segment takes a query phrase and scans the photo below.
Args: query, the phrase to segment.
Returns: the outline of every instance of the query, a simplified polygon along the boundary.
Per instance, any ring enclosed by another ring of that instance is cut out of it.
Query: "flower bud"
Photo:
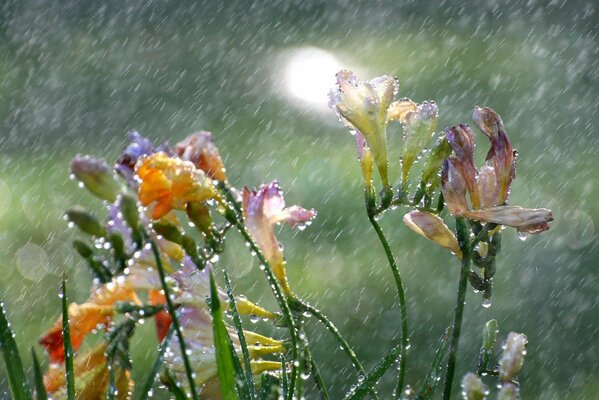
[[[483,400],[489,392],[486,386],[476,374],[469,372],[463,378],[461,383],[462,391],[462,396],[464,400]]]
[[[519,372],[522,367],[526,353],[527,337],[523,334],[512,332],[510,332],[504,346],[504,350],[499,362],[499,376],[502,382],[507,382],[514,378]]]
[[[441,176],[441,187],[444,198],[450,211],[453,216],[461,216],[467,209],[466,191],[467,191],[466,183],[462,175],[456,167],[457,160],[453,157],[449,157],[444,161]]]
[[[437,175],[439,170],[442,165],[444,160],[451,154],[452,149],[448,141],[444,137],[433,147],[424,168],[421,181],[425,184],[435,182],[434,184],[435,188],[439,183]]]
[[[83,156],[77,155],[71,162],[71,171],[78,180],[83,183],[90,192],[100,198],[110,202],[114,202],[120,190],[120,186],[114,178],[112,171],[105,162],[88,156]]]
[[[66,211],[65,215],[69,221],[79,228],[82,231],[90,235],[98,237],[104,237],[107,233],[106,229],[102,226],[96,217],[86,210],[80,207],[75,207]]]
[[[493,354],[493,348],[495,344],[497,338],[498,330],[498,324],[496,320],[492,319],[487,322],[483,330],[482,337],[482,342],[479,357],[479,373],[485,372],[488,368],[489,363]],[[483,287],[478,290],[485,290],[483,281]]]
[[[407,185],[409,171],[421,152],[431,144],[433,137],[433,133],[437,123],[438,115],[438,108],[435,102],[431,101],[427,101],[417,106],[416,110],[406,113],[403,124],[404,130],[404,144],[402,152],[402,183]]]
[[[474,165],[473,153],[475,140],[474,135],[467,124],[459,124],[459,125],[447,128],[445,132],[446,138],[451,145],[455,154],[454,162],[457,169],[462,176],[470,194],[472,208],[480,208],[477,181],[477,171]]]
[[[519,392],[519,388],[514,384],[510,382],[508,382],[503,384],[498,394],[497,400],[519,400],[520,398]]]
[[[210,214],[210,211],[206,204],[202,202],[191,202],[186,204],[186,212],[191,221],[199,230],[205,234],[210,235],[211,233],[210,231],[212,223],[212,218]]]
[[[457,239],[449,229],[440,217],[430,213],[415,210],[404,215],[403,222],[411,229],[415,232],[433,241],[439,245],[448,249],[460,259],[462,255]]]

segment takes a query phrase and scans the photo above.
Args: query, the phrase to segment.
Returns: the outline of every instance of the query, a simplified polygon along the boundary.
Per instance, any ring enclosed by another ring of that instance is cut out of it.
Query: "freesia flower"
[[[141,304],[132,288],[125,284],[116,280],[103,285],[94,291],[88,301],[82,304],[71,303],[68,308],[68,313],[70,324],[70,329],[72,346],[75,351],[80,347],[87,334],[98,328],[98,326],[105,325],[109,323],[114,313],[114,306],[117,301],[126,301]],[[50,362],[62,362],[64,359],[63,338],[62,333],[62,318],[59,318],[51,328],[40,338],[39,342],[46,350],[50,358]]]
[[[387,76],[382,76],[369,81],[359,81],[352,71],[343,70],[337,73],[337,87],[330,92],[331,105],[348,128],[357,135],[363,136],[371,152],[378,169],[383,185],[388,186],[388,166],[386,128],[388,110],[398,89],[398,83],[394,78]]]
[[[166,153],[160,152],[151,155],[139,161],[136,167],[136,172],[141,181],[138,193],[139,199],[143,206],[147,206],[152,203],[156,202],[152,212],[152,219],[159,219],[175,208],[183,210],[188,202],[203,201],[216,198],[217,194],[213,183],[203,172],[195,167],[193,163],[170,157]]]
[[[105,398],[108,389],[110,376],[109,375],[108,361],[106,355],[107,348],[106,343],[101,343],[85,353],[78,354],[74,357],[75,387],[75,397],[80,400],[95,400]],[[46,390],[52,399],[67,399],[66,386],[65,369],[64,364],[50,364],[48,372],[45,374],[44,379]],[[116,399],[122,400],[130,398],[130,394],[133,388],[133,382],[130,378],[130,372],[119,367],[115,366],[116,370],[115,377],[116,395]]]
[[[167,144],[163,144],[157,147],[154,146],[150,140],[143,136],[138,131],[133,131],[128,134],[129,142],[120,155],[114,167],[117,173],[124,177],[127,181],[128,185],[136,191],[138,187],[138,184],[135,180],[135,167],[138,160],[146,156],[159,152],[163,152],[169,155],[172,155],[172,151]]]
[[[225,169],[217,147],[216,147],[212,133],[205,131],[201,131],[192,134],[182,141],[176,144],[174,150],[175,154],[183,160],[192,162],[196,167],[204,172],[210,178],[220,181],[226,181]]]
[[[448,249],[460,259],[462,255],[461,250],[458,242],[454,234],[450,230],[440,217],[428,212],[414,210],[404,215],[403,222],[411,229],[417,233],[431,240],[439,245]]]
[[[474,143],[474,136],[468,126],[463,124],[446,129],[446,138],[453,148],[454,156],[447,158],[443,165],[441,178],[442,190],[445,200],[452,215],[488,223],[511,226],[524,233],[538,233],[549,229],[549,222],[553,220],[550,209],[529,209],[506,205],[512,181],[515,175],[515,153],[504,128],[501,118],[493,109],[476,107],[472,116],[478,126],[487,135],[492,145],[487,155],[485,164],[479,171],[475,168],[473,159]],[[468,192],[470,200],[470,206],[466,197]]]
[[[287,223],[292,226],[309,223],[316,215],[315,209],[308,210],[297,206],[286,207],[282,192],[277,182],[274,181],[268,185],[262,185],[259,189],[250,191],[246,186],[243,191],[243,212],[246,225],[250,233],[262,251],[286,293],[290,293],[285,268],[285,262],[281,247],[274,234],[274,226],[279,223]]]

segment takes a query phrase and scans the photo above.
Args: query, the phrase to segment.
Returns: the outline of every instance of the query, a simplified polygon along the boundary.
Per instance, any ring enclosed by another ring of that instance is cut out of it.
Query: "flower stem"
[[[468,236],[468,228],[463,218],[456,218],[456,228],[458,240],[462,253],[462,261],[459,280],[457,297],[454,314],[454,320],[451,333],[450,350],[447,365],[443,398],[445,400],[450,399],[457,358],[465,300],[468,278],[468,273],[470,268],[471,248]]]
[[[291,400],[294,396],[294,390],[298,372],[296,362],[299,362],[299,352],[297,328],[286,297],[283,295],[283,291],[279,282],[275,276],[272,267],[266,259],[261,250],[257,245],[246,228],[242,221],[241,207],[238,202],[234,197],[229,187],[225,184],[220,184],[218,187],[224,195],[226,200],[221,203],[226,209],[225,216],[237,229],[249,245],[250,249],[258,259],[260,263],[264,268],[263,270],[272,289],[276,299],[283,314],[290,334],[292,359],[291,370],[291,375],[289,380],[288,397]]]
[[[155,259],[167,305],[167,309],[172,318],[172,323],[178,336],[181,353],[187,377],[189,382],[192,399],[197,400],[198,398],[193,377],[193,371],[189,360],[183,335],[176,313],[175,307],[171,298],[169,289],[166,282],[166,278],[160,254],[156,243],[148,235],[148,239]]]
[[[409,341],[408,336],[408,321],[407,308],[404,289],[401,277],[394,257],[385,235],[382,229],[378,223],[374,215],[370,212],[368,212],[368,217],[383,247],[393,274],[397,289],[401,316],[401,348],[399,354],[399,374],[395,394],[396,398],[400,397],[402,392],[407,360],[407,350]]]
[[[350,359],[355,368],[365,377],[366,372],[352,349],[336,327],[324,314],[314,307],[300,300],[301,307],[303,308],[321,322],[333,336]],[[373,399],[379,399],[373,389],[371,395]]]

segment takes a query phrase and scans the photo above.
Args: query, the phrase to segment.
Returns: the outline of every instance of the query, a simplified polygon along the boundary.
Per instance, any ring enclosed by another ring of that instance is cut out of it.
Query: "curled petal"
[[[501,204],[507,201],[509,194],[511,183],[515,175],[515,152],[505,131],[502,119],[495,111],[487,107],[482,108],[477,106],[474,110],[472,117],[476,124],[490,140],[491,144],[491,148],[486,156],[486,160],[493,160],[497,180],[498,190],[498,199],[497,203]]]
[[[436,127],[438,116],[438,108],[435,102],[431,101],[427,101],[417,106],[415,110],[408,112],[403,119],[404,135],[404,144],[402,154],[402,181],[406,184],[409,171],[421,152],[430,145],[433,139],[433,134]]]
[[[166,153],[160,152],[146,157],[138,163],[136,171],[141,181],[138,193],[140,202],[146,206],[156,201],[152,214],[152,219],[159,219],[165,215],[173,209],[185,210],[187,203],[209,200],[218,197],[215,188],[212,182],[202,171],[198,169],[190,162],[170,157]]]
[[[449,229],[440,217],[427,212],[417,211],[412,211],[404,215],[403,222],[411,229],[415,232],[433,241],[439,245],[448,249],[455,254],[459,258],[461,258],[461,250],[455,235]]]
[[[174,150],[175,154],[179,156],[182,160],[192,162],[196,167],[204,172],[208,176],[219,181],[226,181],[225,169],[217,147],[216,147],[212,133],[205,131],[201,131],[192,134],[182,141],[176,144]]]
[[[473,134],[469,127],[464,124],[446,128],[445,133],[446,138],[451,145],[455,155],[456,165],[463,177],[469,192],[473,209],[480,207],[478,188],[476,183],[477,171],[474,165],[474,147],[475,143]]]
[[[551,211],[547,209],[528,209],[516,206],[500,206],[487,209],[479,210],[466,211],[462,214],[470,219],[510,226],[516,228],[519,232],[534,233],[539,233],[549,229],[549,224],[553,219]]]
[[[456,167],[457,161],[454,157],[449,157],[444,161],[441,176],[441,188],[446,203],[452,215],[459,216],[463,214],[467,209],[466,192],[467,190],[466,183],[460,171]]]
[[[402,123],[406,123],[406,117],[410,112],[417,111],[418,104],[409,99],[405,98],[394,102],[390,104],[389,108],[387,112],[387,122],[394,121],[398,121]]]
[[[397,91],[398,85],[394,78],[387,76],[382,76],[369,81],[359,81],[351,71],[343,70],[337,73],[337,87],[331,91],[330,96],[332,106],[350,130],[362,132],[370,148],[384,185],[388,184],[387,168],[388,168],[386,131],[387,111]]]

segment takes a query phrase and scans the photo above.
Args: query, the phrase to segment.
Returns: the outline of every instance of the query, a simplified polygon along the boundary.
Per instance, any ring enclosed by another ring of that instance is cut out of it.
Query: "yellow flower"
[[[108,391],[109,381],[109,371],[107,358],[105,354],[107,350],[107,344],[103,343],[96,346],[87,352],[75,356],[74,361],[75,383],[75,397],[80,400],[100,400],[105,398]],[[48,393],[54,399],[66,399],[66,383],[64,369],[64,364],[51,364],[48,371],[44,377],[44,382]],[[116,370],[115,379],[117,392],[116,399],[122,400],[130,398],[130,394],[133,388],[133,383],[130,378],[130,372],[115,365]]]
[[[71,342],[75,352],[81,345],[86,336],[100,325],[105,325],[109,323],[114,313],[114,304],[118,301],[126,301],[140,303],[135,293],[132,288],[125,284],[121,284],[113,281],[103,285],[94,292],[87,302],[81,304],[71,303],[68,308],[68,313],[70,324]],[[40,338],[39,342],[46,350],[52,363],[61,362],[64,360],[64,354],[62,330],[62,318],[59,318],[49,330]]]
[[[392,102],[398,88],[397,80],[388,76],[382,76],[369,81],[358,81],[356,76],[351,71],[343,70],[337,73],[337,87],[330,92],[331,104],[348,128],[358,134],[363,135],[372,153],[373,158],[377,166],[383,185],[388,186],[388,166],[386,128],[388,109]]]
[[[140,202],[145,206],[156,202],[152,212],[152,219],[159,219],[173,209],[185,210],[186,204],[190,202],[203,201],[216,198],[217,194],[212,181],[200,170],[195,167],[193,163],[170,157],[163,152],[159,152],[142,159],[137,165],[136,171],[141,181],[138,194]]]

